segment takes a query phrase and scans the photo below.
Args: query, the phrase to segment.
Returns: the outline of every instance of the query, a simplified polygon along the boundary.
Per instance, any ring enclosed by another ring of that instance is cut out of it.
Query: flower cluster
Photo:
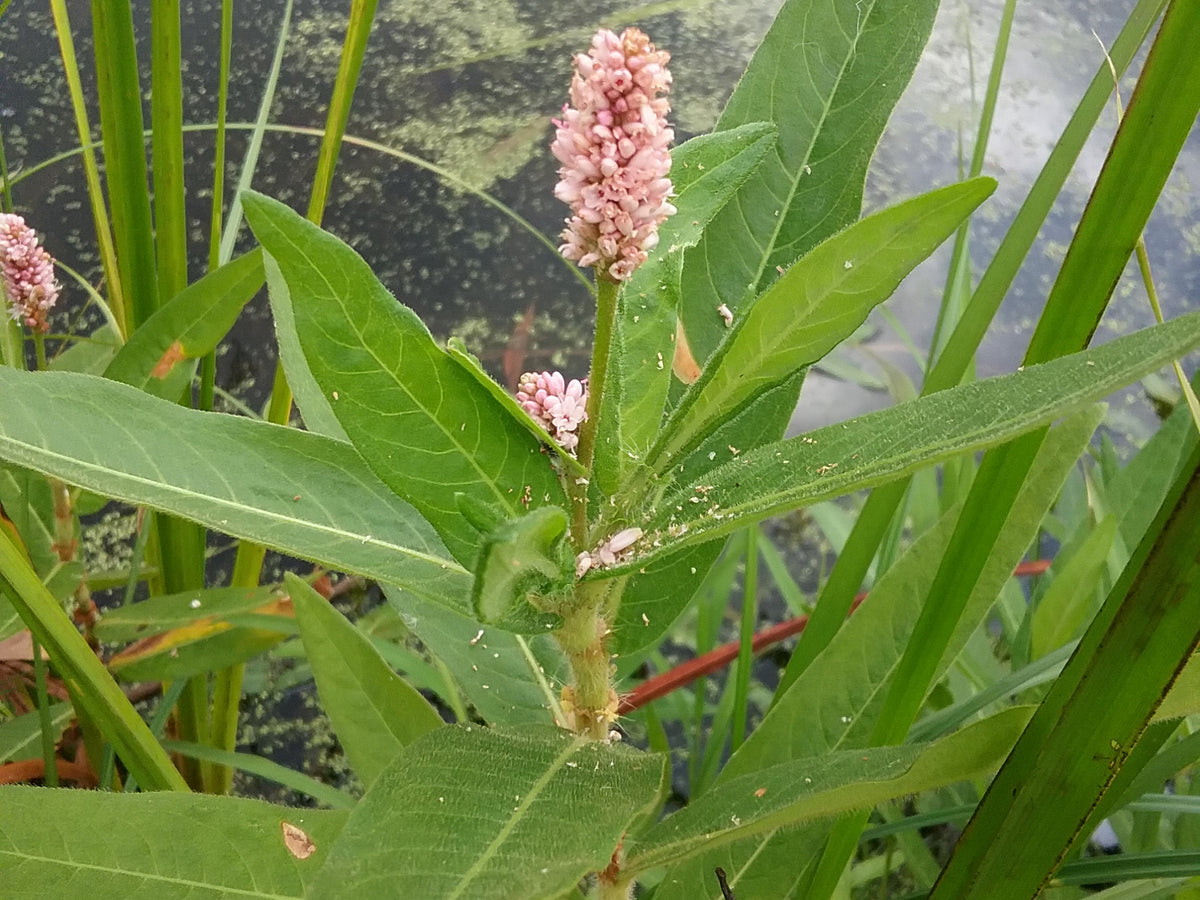
[[[39,245],[36,232],[19,215],[0,213],[0,286],[10,305],[10,313],[13,319],[42,332],[48,331],[47,314],[58,298],[60,287],[55,281],[53,259],[45,249]]]
[[[530,416],[547,430],[563,448],[573,452],[578,443],[578,427],[586,418],[587,391],[586,384],[577,380],[566,382],[559,372],[530,373],[522,374],[518,384],[517,399]]]
[[[587,54],[577,55],[570,93],[571,104],[564,107],[551,150],[562,164],[554,194],[572,208],[560,249],[562,255],[584,267],[597,266],[615,280],[628,279],[658,241],[657,227],[676,210],[668,201],[672,188],[668,175],[672,161],[668,149],[674,135],[665,118],[670,106],[665,96],[671,82],[667,52],[657,50],[642,31],[629,27],[619,36],[603,28],[597,33]]]

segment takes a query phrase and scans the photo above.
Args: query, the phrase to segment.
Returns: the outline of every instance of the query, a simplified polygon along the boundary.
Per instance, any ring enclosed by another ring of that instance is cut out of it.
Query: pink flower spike
[[[11,318],[34,330],[44,332],[48,330],[47,315],[58,299],[60,288],[54,278],[54,261],[48,252],[39,244],[36,232],[18,215],[0,213],[0,291],[8,301]]]
[[[560,372],[530,373],[522,374],[518,382],[517,399],[522,408],[549,433],[567,451],[574,451],[578,443],[578,428],[586,418],[587,391],[586,384],[577,380],[566,382]]]
[[[561,255],[583,267],[594,266],[614,280],[628,280],[657,243],[657,227],[676,210],[668,201],[671,192],[669,147],[675,135],[666,118],[670,104],[664,95],[671,84],[667,52],[657,50],[642,31],[629,27],[619,36],[605,28],[596,33],[587,55],[577,55],[570,93],[571,105],[564,107],[551,150],[562,165],[554,195],[568,204],[573,212],[562,235]]]

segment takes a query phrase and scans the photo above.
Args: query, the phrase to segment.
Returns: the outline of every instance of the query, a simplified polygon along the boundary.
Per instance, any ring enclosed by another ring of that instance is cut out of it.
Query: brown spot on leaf
[[[153,378],[164,379],[168,376],[178,363],[188,358],[187,354],[179,341],[175,341],[163,354],[155,365],[151,373]]]
[[[282,822],[281,826],[284,843],[288,851],[297,859],[304,860],[311,856],[316,850],[316,845],[303,830],[287,822]]]
[[[677,321],[676,338],[674,356],[672,363],[672,369],[677,378],[685,384],[690,384],[696,381],[701,373],[701,368],[693,356],[681,321]]]

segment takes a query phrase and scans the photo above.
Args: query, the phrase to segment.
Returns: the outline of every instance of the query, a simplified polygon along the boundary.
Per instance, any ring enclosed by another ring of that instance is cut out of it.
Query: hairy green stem
[[[593,460],[603,394],[605,390],[616,314],[619,282],[597,271],[597,311],[591,369],[589,375],[586,417],[580,428],[577,458],[581,465],[590,472]],[[572,535],[576,549],[581,552],[589,548],[587,505],[588,482],[569,478],[567,486],[572,503]]]
[[[584,582],[577,586],[578,607],[565,613],[563,625],[555,635],[571,666],[573,683],[563,696],[568,701],[568,718],[577,733],[599,740],[607,739],[610,725],[616,714],[616,694],[613,687],[609,653],[607,648],[608,622],[601,612],[608,587],[606,582]]]

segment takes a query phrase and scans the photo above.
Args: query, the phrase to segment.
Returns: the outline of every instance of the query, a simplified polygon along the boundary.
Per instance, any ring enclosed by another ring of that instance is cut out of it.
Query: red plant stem
[[[738,656],[739,642],[733,641],[646,680],[620,699],[618,715],[626,715],[645,705],[724,667]],[[808,623],[808,615],[802,615],[768,627],[756,633],[752,640],[752,651],[757,653],[803,631]],[[1014,570],[1014,576],[1042,575],[1049,567],[1052,560],[1035,560],[1021,563]],[[868,594],[864,592],[857,595],[851,607],[852,614]]]

